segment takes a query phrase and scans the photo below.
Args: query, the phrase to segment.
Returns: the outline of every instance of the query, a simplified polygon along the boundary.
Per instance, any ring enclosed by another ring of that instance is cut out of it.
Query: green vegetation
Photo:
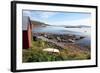
[[[90,59],[90,52],[88,51],[74,51],[69,48],[62,49],[62,48],[55,45],[49,42],[43,41],[44,40],[39,40],[37,41],[32,41],[33,46],[32,47],[32,48],[27,49],[23,49],[22,53],[23,57],[22,61],[25,62],[42,62],[53,61],[57,61],[72,60],[81,60]],[[56,53],[46,52],[43,51],[44,48],[56,48],[60,50],[60,53]]]

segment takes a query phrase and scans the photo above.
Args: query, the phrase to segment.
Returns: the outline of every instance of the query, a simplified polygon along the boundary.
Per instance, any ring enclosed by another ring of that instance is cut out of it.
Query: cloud
[[[40,17],[44,19],[50,18],[51,17],[57,14],[53,12],[41,12],[43,13],[39,14]]]
[[[23,16],[29,16],[30,18],[30,19],[34,20],[38,20],[39,18],[35,16],[39,16],[38,12],[36,11],[23,11]]]
[[[23,11],[23,16],[29,16],[30,17],[32,15],[30,11]]]
[[[57,13],[52,12],[48,12],[38,11],[23,11],[23,15],[25,16],[34,17],[32,16],[36,15],[43,19],[48,19],[48,18],[53,16],[57,14]]]

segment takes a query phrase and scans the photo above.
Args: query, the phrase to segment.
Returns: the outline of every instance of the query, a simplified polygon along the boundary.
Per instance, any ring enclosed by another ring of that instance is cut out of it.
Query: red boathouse
[[[27,49],[32,47],[32,27],[30,19],[28,16],[23,16],[22,23],[22,36],[23,40],[22,45],[23,43],[23,49]]]

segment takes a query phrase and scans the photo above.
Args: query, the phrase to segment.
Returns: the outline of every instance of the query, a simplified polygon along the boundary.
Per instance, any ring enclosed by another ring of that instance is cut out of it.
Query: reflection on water
[[[70,28],[60,27],[50,26],[46,26],[48,27],[43,27],[35,28],[34,27],[33,32],[37,32],[41,33],[39,32],[44,33],[42,32],[47,33],[60,34],[72,34],[80,36],[79,35],[86,37],[82,39],[77,41],[76,43],[81,45],[90,46],[91,40],[91,28],[90,27],[86,27],[85,29],[85,27],[81,28]]]

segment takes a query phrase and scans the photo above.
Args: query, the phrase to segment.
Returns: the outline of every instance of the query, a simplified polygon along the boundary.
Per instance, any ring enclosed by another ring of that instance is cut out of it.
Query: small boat
[[[45,48],[47,49],[43,49],[43,51],[50,52],[58,53],[61,52],[57,49],[53,48]]]

